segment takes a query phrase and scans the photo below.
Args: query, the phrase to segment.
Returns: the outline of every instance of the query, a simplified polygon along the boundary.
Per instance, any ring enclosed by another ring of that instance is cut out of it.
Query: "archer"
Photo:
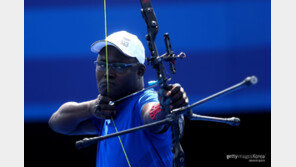
[[[102,136],[119,131],[161,120],[165,118],[168,113],[163,110],[159,102],[160,100],[170,107],[170,110],[188,105],[188,98],[183,88],[178,84],[169,85],[166,89],[161,89],[158,93],[151,89],[146,90],[119,102],[114,104],[110,103],[128,95],[144,89],[144,74],[146,69],[144,64],[145,60],[145,53],[144,48],[141,42],[136,36],[124,31],[120,31],[112,34],[104,40],[97,41],[91,46],[91,50],[99,55],[95,61],[96,67],[96,75],[99,94],[96,99],[82,103],[68,102],[62,105],[52,116],[49,121],[50,127],[56,132],[68,135],[97,135]],[[172,166],[173,161],[172,144],[172,133],[168,125],[158,125],[145,130],[127,134],[116,138],[111,138],[104,141],[98,142],[97,159],[97,166],[103,167],[132,166],[139,166],[143,167],[154,166]]]

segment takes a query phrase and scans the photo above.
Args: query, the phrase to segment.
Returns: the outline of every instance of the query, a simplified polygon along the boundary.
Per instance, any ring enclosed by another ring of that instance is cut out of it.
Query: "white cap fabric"
[[[128,56],[131,57],[135,57],[140,62],[138,63],[144,64],[145,60],[145,50],[143,45],[136,35],[131,34],[125,31],[120,31],[112,34],[107,37],[106,40],[101,40],[94,42],[91,46],[91,51],[95,53],[99,53],[102,48],[106,46],[106,42],[107,40],[107,45],[115,46],[117,48],[123,53]]]

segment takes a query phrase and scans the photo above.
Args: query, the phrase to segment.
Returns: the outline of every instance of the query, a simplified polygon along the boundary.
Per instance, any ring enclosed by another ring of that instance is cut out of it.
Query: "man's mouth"
[[[107,86],[108,84],[109,87],[114,85],[114,83],[110,82],[107,84],[107,82],[101,82],[103,83],[99,83],[99,87],[102,88],[108,87]]]

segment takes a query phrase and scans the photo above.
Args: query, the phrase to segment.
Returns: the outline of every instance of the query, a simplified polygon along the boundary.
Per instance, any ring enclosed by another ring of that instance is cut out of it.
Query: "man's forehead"
[[[116,54],[108,53],[108,60],[111,61],[125,62],[129,62],[131,60],[128,58],[131,58],[124,55],[118,54]],[[97,60],[105,61],[106,59],[106,54],[98,54]]]
[[[124,62],[127,63],[134,62],[138,62],[136,58],[133,58],[126,55],[116,48],[117,47],[112,46],[108,46],[108,61]],[[98,60],[105,61],[106,59],[106,48],[104,47],[99,53],[97,59]]]

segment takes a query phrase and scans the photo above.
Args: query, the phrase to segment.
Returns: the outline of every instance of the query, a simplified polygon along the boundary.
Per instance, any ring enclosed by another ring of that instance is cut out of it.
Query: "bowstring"
[[[109,74],[108,59],[108,52],[107,45],[108,47],[107,42],[107,20],[106,16],[107,18],[106,11],[106,0],[104,0],[104,13],[105,29],[105,44],[106,60],[106,72],[107,88],[107,96],[109,96]]]
[[[104,0],[104,12],[105,28],[105,46],[106,52],[105,50],[106,54],[106,72],[107,88],[107,96],[109,96],[109,72],[108,61],[108,57],[107,40],[107,22],[106,5],[106,0]],[[129,161],[129,159],[126,152],[120,136],[118,136],[119,141],[123,151],[126,159],[129,166],[130,167],[131,167],[131,165]],[[118,130],[115,124],[115,122],[112,116],[111,119],[115,128],[115,129],[118,134]]]

